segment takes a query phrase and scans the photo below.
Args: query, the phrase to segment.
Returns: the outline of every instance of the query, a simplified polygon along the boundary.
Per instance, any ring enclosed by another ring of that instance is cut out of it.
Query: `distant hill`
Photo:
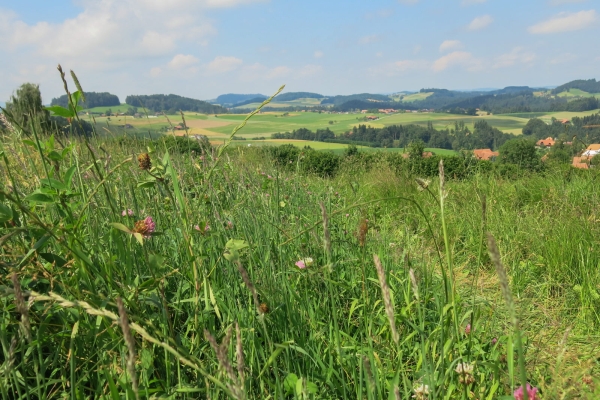
[[[377,94],[361,93],[363,94],[345,95],[341,95],[329,97],[323,100],[321,103],[323,105],[331,104],[332,105],[340,105],[349,101],[354,100],[358,100],[372,102],[372,105],[375,106],[377,102],[387,102],[391,101],[391,97],[384,95]],[[370,108],[376,108],[372,107]]]
[[[571,89],[578,89],[590,93],[600,93],[600,81],[596,81],[596,79],[591,79],[587,80],[575,80],[564,84],[559,86],[552,90],[552,94],[558,94],[562,92],[567,91]]]
[[[175,113],[179,111],[191,111],[209,114],[218,113],[227,113],[227,109],[218,105],[214,105],[204,101],[179,96],[171,94],[167,95],[159,94],[154,95],[133,95],[127,96],[125,100],[126,104],[136,107],[143,107],[154,112],[165,112],[169,114]]]
[[[305,92],[287,92],[289,93],[284,93],[277,96],[276,96],[275,100],[279,102],[284,101],[291,101],[303,98],[313,98],[318,99],[326,97],[322,95],[317,93]]]
[[[85,92],[86,101],[79,104],[85,109],[97,107],[114,106],[118,106],[121,104],[119,99],[116,95],[105,92]],[[64,107],[68,107],[68,99],[66,94],[57,98],[53,98],[51,102],[51,106],[58,105]]]
[[[217,97],[213,102],[222,105],[232,105],[244,102],[248,100],[253,99],[261,98],[261,102],[268,97],[264,95],[260,94],[235,94],[231,93],[229,94],[224,94]]]
[[[261,103],[267,98],[265,97],[255,97],[257,98],[252,98],[232,105],[233,108],[242,106],[254,103]]]

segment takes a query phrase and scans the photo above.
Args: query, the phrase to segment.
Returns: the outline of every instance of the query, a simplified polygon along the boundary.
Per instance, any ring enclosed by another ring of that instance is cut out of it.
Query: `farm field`
[[[416,124],[426,126],[430,121],[436,129],[452,128],[456,122],[464,121],[471,129],[477,120],[485,120],[492,126],[506,132],[520,134],[522,129],[531,117],[536,117],[550,123],[551,118],[564,119],[570,119],[576,116],[592,115],[600,110],[582,112],[526,113],[472,116],[455,115],[444,113],[402,113],[387,115],[380,115],[380,119],[366,122],[359,119],[365,116],[361,114],[334,114],[306,112],[295,112],[285,116],[280,112],[267,112],[254,116],[240,134],[247,138],[260,137],[268,138],[273,133],[290,131],[301,128],[313,130],[330,128],[336,135],[345,132],[361,124],[369,125],[375,127],[404,124]],[[190,134],[203,134],[213,138],[226,137],[232,129],[244,119],[246,115],[224,114],[218,116],[193,113],[185,113],[186,120],[191,129]],[[128,123],[139,129],[157,129],[170,125],[165,116],[160,116],[150,119],[143,118],[137,119],[121,117],[111,117],[111,123],[118,124]],[[174,125],[181,121],[180,115],[167,116]],[[106,118],[95,118],[98,123],[105,124]]]
[[[423,100],[432,95],[434,93],[432,92],[422,92],[424,93],[418,92],[420,93],[416,93],[403,96],[402,101],[405,102],[411,102]]]
[[[562,97],[595,97],[600,98],[600,93],[591,93],[578,89],[573,88],[568,91],[560,92],[562,93],[557,94],[557,96]]]

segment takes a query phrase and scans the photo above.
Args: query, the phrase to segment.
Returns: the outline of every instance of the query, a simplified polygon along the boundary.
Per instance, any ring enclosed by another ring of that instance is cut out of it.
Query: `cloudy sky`
[[[22,82],[40,83],[45,103],[64,92],[55,65],[76,71],[85,91],[110,91],[123,99],[130,94],[172,93],[200,99],[210,99],[224,93],[272,93],[283,83],[288,91],[313,91],[327,95],[365,92],[386,93],[432,87],[455,89],[493,88],[511,85],[547,86],[560,84],[575,79],[600,78],[600,0],[232,0],[0,0],[0,102],[5,101]]]

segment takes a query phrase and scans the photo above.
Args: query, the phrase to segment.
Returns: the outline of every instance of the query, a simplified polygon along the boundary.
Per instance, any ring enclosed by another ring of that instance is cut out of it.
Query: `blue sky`
[[[62,93],[62,84],[56,71],[57,64],[76,71],[85,91],[109,91],[124,99],[127,94],[172,93],[202,99],[210,99],[224,93],[272,93],[283,83],[288,91],[312,91],[328,95],[365,92],[387,93],[433,87],[464,90],[519,85],[540,86],[557,85],[575,79],[599,78],[600,64],[600,2],[596,0],[326,0],[52,0],[0,0],[0,74],[0,101],[5,101],[22,82],[40,83],[45,103]]]

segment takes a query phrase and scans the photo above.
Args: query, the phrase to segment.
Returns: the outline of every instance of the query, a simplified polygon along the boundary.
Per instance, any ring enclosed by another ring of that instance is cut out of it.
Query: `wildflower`
[[[350,214],[349,215],[347,212],[346,217],[349,217]]]
[[[465,363],[459,363],[456,368],[455,371],[460,375],[459,379],[459,383],[467,385],[471,384],[476,380],[473,376],[474,365],[473,364]]]
[[[538,389],[536,387],[532,387],[528,382],[526,385],[527,394],[529,400],[539,400],[539,397],[537,397],[537,393]],[[515,399],[516,400],[523,400],[524,398],[524,389],[522,385],[521,387],[520,387],[514,391],[513,395]]]
[[[470,323],[466,325],[465,330],[465,334],[468,335],[471,333],[471,325]]]
[[[429,393],[429,389],[428,385],[425,385],[421,384],[414,389],[415,393],[412,397],[418,400],[426,400]]]
[[[295,263],[295,264],[298,268],[303,269],[307,268],[306,267],[306,266],[303,260],[300,260]]]
[[[138,233],[142,234],[144,238],[150,238],[152,233],[155,231],[155,223],[152,218],[153,217],[148,216],[144,220],[140,220],[135,223],[133,230],[134,233]]]
[[[227,221],[226,225],[226,229],[233,229],[233,225],[232,221]]]
[[[131,209],[126,209],[128,210],[123,210],[122,212],[122,216],[133,216],[134,214],[133,210]]]
[[[268,313],[270,309],[269,308],[267,304],[263,302],[263,303],[260,304],[259,309],[262,313],[263,314],[264,314]]]
[[[152,165],[150,157],[148,153],[143,153],[138,156],[138,164],[140,169],[149,171],[151,169]]]
[[[491,342],[492,344],[493,345],[497,345],[495,344],[499,341],[498,340],[497,338],[493,338]]]

